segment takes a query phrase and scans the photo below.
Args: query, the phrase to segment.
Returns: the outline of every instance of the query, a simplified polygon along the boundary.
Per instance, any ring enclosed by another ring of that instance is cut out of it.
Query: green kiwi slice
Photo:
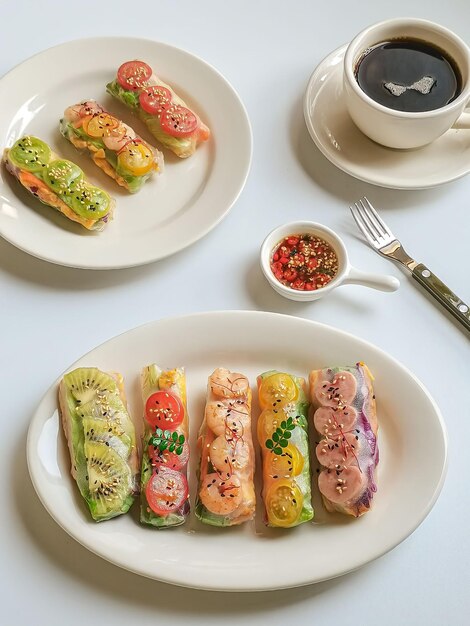
[[[118,453],[121,458],[127,459],[130,452],[132,443],[130,438],[121,427],[120,425],[113,421],[109,421],[105,419],[97,419],[90,417],[85,417],[82,422],[84,432],[85,442],[100,442]]]
[[[135,445],[135,432],[133,423],[129,416],[120,396],[109,393],[97,397],[84,405],[80,404],[75,410],[79,419],[83,420],[89,418],[101,421],[108,425],[107,428],[113,427],[112,433],[121,438],[125,443],[130,442],[129,445]]]
[[[114,378],[96,368],[77,368],[64,376],[64,382],[77,405],[83,405],[98,398],[102,399],[112,395],[119,395],[117,384]]]
[[[87,440],[84,445],[84,449],[87,465],[89,494],[87,499],[92,516],[97,521],[107,519],[121,513],[127,512],[132,502],[131,494],[132,490],[131,472],[127,463],[114,449],[102,442]]]

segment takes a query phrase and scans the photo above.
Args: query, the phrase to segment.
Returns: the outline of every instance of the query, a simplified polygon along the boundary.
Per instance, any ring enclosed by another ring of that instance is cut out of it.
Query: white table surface
[[[254,136],[253,165],[245,190],[227,218],[202,241],[172,258],[142,268],[104,272],[72,270],[35,260],[0,239],[1,429],[0,473],[3,495],[0,571],[1,624],[20,626],[107,624],[265,624],[298,623],[335,624],[467,624],[470,607],[468,564],[470,557],[468,533],[470,510],[468,461],[470,436],[468,335],[395,266],[371,251],[358,236],[346,205],[366,193],[381,208],[386,219],[417,259],[423,260],[466,301],[470,301],[468,241],[470,233],[470,177],[435,190],[406,192],[379,189],[348,177],[325,160],[310,141],[303,122],[301,103],[306,83],[316,64],[330,51],[345,42],[368,23],[395,16],[411,15],[439,21],[470,42],[470,6],[467,0],[435,2],[420,0],[378,0],[374,3],[255,0],[236,1],[142,0],[132,5],[110,0],[70,2],[16,0],[0,3],[1,45],[0,74],[42,49],[75,38],[104,35],[131,35],[157,39],[185,48],[216,66],[236,88],[248,109]],[[32,489],[25,462],[25,439],[29,421],[37,402],[54,379],[79,356],[110,337],[155,318],[211,309],[260,309],[301,316],[334,325],[369,340],[398,358],[422,380],[441,407],[449,431],[450,457],[447,481],[435,507],[416,533],[389,554],[354,573],[335,580],[294,590],[234,595],[187,590],[144,579],[102,561],[67,536],[46,513]],[[336,229],[344,237],[353,263],[370,270],[387,272],[401,278],[402,288],[393,295],[352,286],[336,291],[331,297],[308,305],[286,301],[269,288],[258,269],[257,250],[266,233],[275,225],[293,219],[314,219]],[[86,309],[87,333],[78,333]]]

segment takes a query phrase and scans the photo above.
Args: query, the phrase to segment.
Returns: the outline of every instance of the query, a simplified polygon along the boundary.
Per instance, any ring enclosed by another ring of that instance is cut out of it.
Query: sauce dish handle
[[[353,267],[351,267],[342,284],[357,284],[383,291],[390,292],[396,291],[399,287],[400,283],[398,279],[392,276],[388,275],[375,274],[364,272]]]

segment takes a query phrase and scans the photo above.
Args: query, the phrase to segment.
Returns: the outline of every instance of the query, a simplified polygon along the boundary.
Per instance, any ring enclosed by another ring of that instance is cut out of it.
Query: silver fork
[[[470,332],[470,307],[458,297],[436,276],[423,264],[417,262],[407,254],[401,243],[393,234],[380,217],[368,199],[364,197],[350,206],[351,213],[357,225],[369,243],[379,254],[392,259],[402,264],[412,273],[412,277],[423,287],[462,324]]]

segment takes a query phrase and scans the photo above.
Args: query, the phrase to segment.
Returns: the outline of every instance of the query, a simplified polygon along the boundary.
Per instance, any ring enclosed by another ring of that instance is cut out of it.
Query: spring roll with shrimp
[[[163,168],[163,154],[138,136],[132,128],[107,111],[94,100],[87,100],[71,106],[66,109],[60,123],[60,130],[62,134],[78,150],[87,152],[95,164],[120,185],[132,193],[138,192],[148,179]]]
[[[311,484],[307,427],[307,418],[309,403],[307,398],[304,379],[290,374],[273,370],[260,375],[258,379],[259,404],[262,411],[259,417],[257,428],[263,463],[263,483],[262,494],[265,506],[265,523],[269,526],[287,528],[293,527],[312,519],[314,515],[311,499]]]
[[[311,398],[315,412],[313,418],[315,428],[322,437],[316,448],[316,454],[322,468],[318,478],[318,484],[325,507],[330,512],[334,511],[353,516],[358,517],[370,510],[374,494],[377,490],[376,481],[376,469],[379,459],[377,436],[378,427],[375,397],[372,385],[373,377],[365,364],[359,362],[354,366],[334,367],[311,371],[309,378]]]
[[[199,483],[195,513],[202,522],[215,526],[228,526],[237,525],[252,519],[255,513],[255,502],[254,477],[255,461],[251,430],[251,410],[252,392],[247,377],[219,367],[209,376],[204,419],[200,430],[198,442],[201,453],[199,473]]]

